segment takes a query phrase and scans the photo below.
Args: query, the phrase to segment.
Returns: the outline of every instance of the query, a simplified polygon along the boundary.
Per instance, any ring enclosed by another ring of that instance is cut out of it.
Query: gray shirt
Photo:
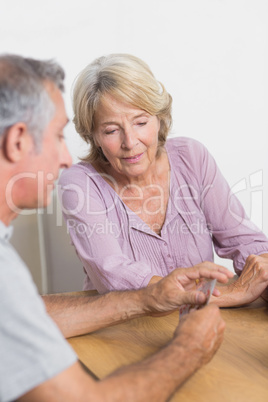
[[[65,340],[56,325],[47,314],[44,304],[38,293],[27,268],[9,242],[12,228],[7,228],[0,220],[0,402],[11,401],[16,399],[40,384],[56,375],[73,364],[78,360],[74,352]]]

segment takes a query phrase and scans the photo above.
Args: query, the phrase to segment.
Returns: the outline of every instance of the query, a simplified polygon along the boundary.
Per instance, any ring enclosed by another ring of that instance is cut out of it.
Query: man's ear
[[[12,162],[19,162],[34,146],[33,139],[29,133],[28,129],[26,124],[22,122],[18,122],[9,128],[4,140],[3,147],[4,152],[7,159]]]

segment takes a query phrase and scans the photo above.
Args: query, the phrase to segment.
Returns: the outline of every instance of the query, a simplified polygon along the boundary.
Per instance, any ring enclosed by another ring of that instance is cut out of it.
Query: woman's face
[[[97,146],[101,147],[103,153],[109,162],[113,171],[122,175],[129,179],[145,175],[155,163],[158,144],[158,133],[160,128],[160,124],[158,118],[149,114],[143,110],[139,109],[128,104],[117,100],[111,96],[106,95],[102,100],[95,114],[95,121],[94,140]]]

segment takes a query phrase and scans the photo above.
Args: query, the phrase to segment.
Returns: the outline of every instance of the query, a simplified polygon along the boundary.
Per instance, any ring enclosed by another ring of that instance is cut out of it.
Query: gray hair
[[[42,133],[52,117],[55,110],[55,106],[43,84],[46,82],[51,82],[55,85],[62,91],[64,90],[63,80],[65,75],[63,70],[58,64],[51,60],[46,61],[42,61],[15,55],[0,55],[0,137],[13,125],[19,122],[24,122],[27,126],[34,140],[36,148],[39,148],[42,140]]]

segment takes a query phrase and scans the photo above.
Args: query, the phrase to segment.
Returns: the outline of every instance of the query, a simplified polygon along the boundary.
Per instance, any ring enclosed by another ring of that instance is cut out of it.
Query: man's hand
[[[255,255],[251,255],[247,258],[242,272],[239,278],[234,282],[226,286],[220,287],[220,296],[211,300],[215,304],[221,307],[225,307],[238,306],[250,303],[257,299],[259,297],[263,295],[263,297],[267,296],[267,292],[266,289],[268,285],[268,254],[264,254],[259,256]]]
[[[216,279],[225,284],[233,274],[225,268],[210,262],[205,262],[192,268],[180,269],[176,269],[169,275],[158,282],[144,288],[138,290],[124,291],[116,291],[101,295],[94,296],[90,295],[70,295],[66,294],[54,295],[44,295],[43,299],[46,305],[47,311],[52,318],[66,337],[76,336],[92,332],[105,327],[148,314],[156,316],[169,313],[176,309],[183,304],[203,304],[206,300],[206,296],[201,292],[196,290],[196,281],[203,278],[210,279]]]
[[[189,359],[192,359],[192,365],[196,359],[197,368],[209,362],[219,347],[223,340],[225,325],[225,323],[221,317],[219,309],[215,306],[209,305],[200,310],[194,311],[183,317],[180,321],[175,333],[174,341],[178,343],[181,347],[185,347],[190,353]]]
[[[201,305],[206,302],[206,297],[204,293],[196,290],[196,280],[199,280],[203,278],[208,279],[215,279],[221,283],[225,283],[234,275],[226,268],[211,262],[203,262],[191,268],[178,268],[171,273],[166,277],[162,279],[158,282],[146,288],[147,292],[147,301],[146,305],[149,310],[148,312],[152,314],[166,312],[174,310],[183,304],[196,304]]]

